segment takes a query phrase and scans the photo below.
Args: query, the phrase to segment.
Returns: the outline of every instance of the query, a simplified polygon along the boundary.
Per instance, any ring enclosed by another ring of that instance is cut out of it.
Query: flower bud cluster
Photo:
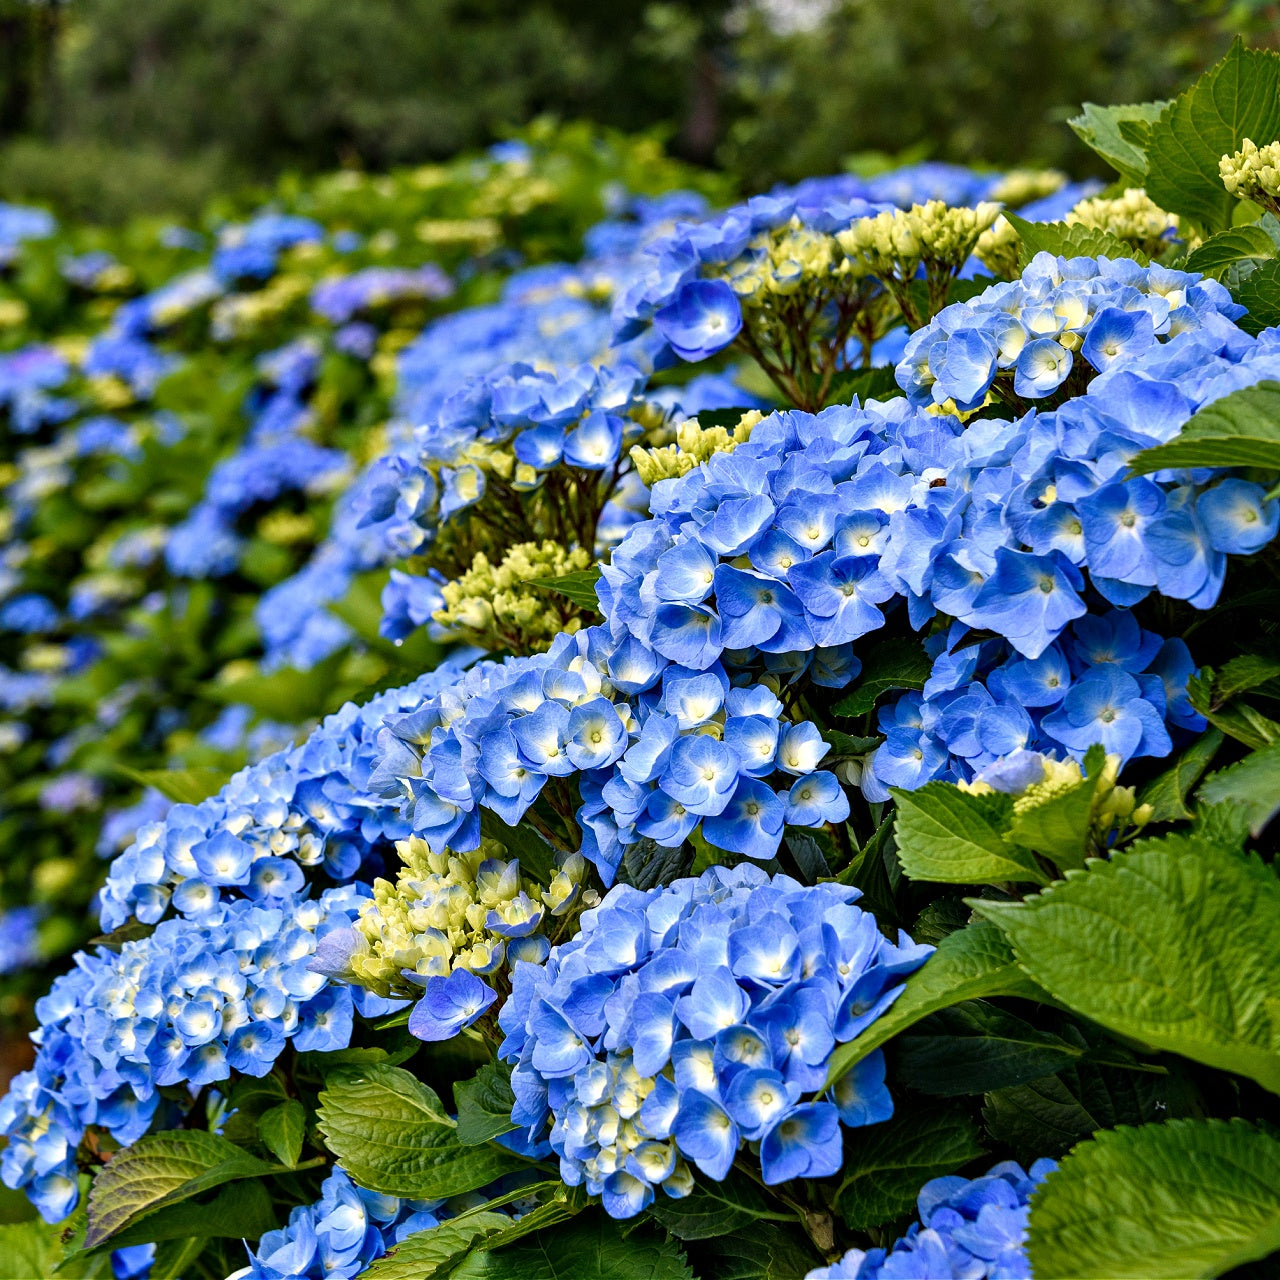
[[[582,917],[579,935],[554,949],[544,966],[518,965],[498,1023],[507,1034],[499,1055],[513,1064],[514,1118],[536,1139],[548,1124],[564,1182],[603,1197],[604,1209],[615,1218],[631,1218],[650,1204],[657,1189],[678,1198],[694,1189],[692,1166],[713,1182],[725,1179],[741,1147],[749,1147],[766,1184],[834,1174],[843,1162],[841,1124],[856,1127],[885,1120],[893,1114],[880,1053],[871,1054],[816,1101],[803,1099],[823,1089],[832,1050],[872,1025],[901,992],[903,979],[933,951],[900,933],[896,945],[879,933],[874,917],[853,905],[859,891],[830,882],[812,887],[745,865],[719,868],[645,892],[621,885]]]
[[[890,1248],[852,1249],[834,1264],[810,1271],[804,1280],[904,1280],[908,1277],[927,1277],[931,1280],[1032,1280],[1026,1249],[1031,1196],[1057,1165],[1052,1159],[1040,1159],[1031,1166],[1029,1173],[1012,1160],[995,1165],[985,1176],[971,1180],[955,1175],[930,1180],[921,1190],[918,1200],[919,1219]]]
[[[1238,199],[1251,201],[1280,217],[1280,139],[1259,147],[1246,138],[1239,152],[1221,157],[1219,168],[1221,179],[1227,191]]]
[[[1154,257],[1167,248],[1178,232],[1179,218],[1156,205],[1143,188],[1126,188],[1122,196],[1113,198],[1097,197],[1081,201],[1066,217],[1067,224],[1105,231],[1129,243],[1149,257]]]
[[[990,227],[1000,213],[1000,205],[985,201],[974,208],[950,208],[938,200],[904,209],[888,211],[855,222],[846,230],[839,232],[836,238],[849,260],[861,273],[901,282],[912,280],[920,266],[959,270],[971,255],[980,235]]]
[[[734,448],[750,439],[752,429],[765,416],[758,410],[751,410],[741,416],[732,429],[722,425],[702,427],[696,418],[686,419],[676,427],[675,443],[646,449],[639,446],[632,447],[630,456],[641,481],[650,489],[660,480],[679,477],[705,462],[715,453],[731,452]]]

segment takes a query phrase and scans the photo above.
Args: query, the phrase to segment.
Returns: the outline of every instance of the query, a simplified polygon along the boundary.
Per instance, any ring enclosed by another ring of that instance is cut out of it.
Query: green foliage
[[[1052,223],[1032,223],[1010,213],[1005,215],[1018,233],[1022,243],[1021,261],[1024,265],[1039,252],[1048,252],[1056,256],[1075,257],[1084,256],[1118,258],[1133,258],[1146,266],[1148,259],[1141,251],[1105,230],[1087,227],[1082,224]]]
[[[1068,124],[1082,141],[1111,165],[1126,183],[1138,186],[1144,182],[1147,170],[1146,147],[1151,128],[1169,104],[1167,100],[1116,106],[1101,106],[1090,101],[1084,104],[1080,115],[1069,120]]]
[[[1029,1259],[1035,1274],[1081,1280],[1100,1275],[1122,1278],[1215,1276],[1280,1249],[1280,1142],[1269,1132],[1244,1122],[1174,1120],[1164,1124],[1105,1131],[1076,1148],[1047,1180],[1032,1201]]]
[[[1273,744],[1255,752],[1232,766],[1214,773],[1199,787],[1198,798],[1208,804],[1229,804],[1241,810],[1251,833],[1255,838],[1261,835],[1280,808],[1280,744]]]
[[[493,1145],[468,1146],[459,1140],[455,1122],[448,1117],[437,1095],[407,1071],[394,1067],[372,1065],[361,1068],[344,1068],[330,1075],[320,1096],[317,1125],[328,1146],[355,1182],[372,1190],[410,1198],[442,1198],[474,1190],[523,1163],[509,1153]]]
[[[1021,904],[974,901],[974,908],[1001,928],[1028,975],[1061,1003],[1124,1037],[1249,1077],[1280,1093],[1280,1025],[1276,1020],[1273,975],[1280,970],[1280,881],[1256,859],[1228,852],[1190,834],[1145,842],[1108,863],[1097,862]]]
[[[1192,819],[1193,815],[1187,803],[1191,790],[1203,775],[1223,743],[1224,736],[1220,730],[1211,728],[1200,736],[1182,753],[1171,767],[1150,781],[1138,794],[1138,804],[1151,806],[1153,822],[1168,822]]]
[[[1245,269],[1252,270],[1275,259],[1280,249],[1274,237],[1258,222],[1227,229],[1210,237],[1187,257],[1183,267],[1189,271],[1200,272],[1220,281],[1232,271],[1238,276]]]
[[[457,1139],[463,1146],[476,1146],[509,1132],[517,1127],[510,1117],[515,1100],[510,1085],[511,1068],[496,1062],[487,1062],[472,1079],[455,1083],[454,1092],[457,1114]]]
[[[591,569],[551,578],[529,579],[530,584],[542,590],[550,591],[563,596],[582,608],[597,615],[601,615],[596,589],[596,584],[601,576],[598,568]]]
[[[259,1119],[258,1132],[262,1143],[282,1165],[292,1167],[298,1163],[302,1149],[305,1127],[305,1111],[301,1103],[294,1098],[266,1110]]]
[[[833,704],[832,711],[838,717],[853,718],[870,714],[879,698],[890,691],[921,689],[930,674],[932,664],[923,649],[913,644],[905,644],[900,641],[882,641],[873,645],[862,658],[863,667],[853,690]]]
[[[1280,382],[1264,381],[1231,393],[1205,406],[1186,423],[1177,437],[1167,443],[1142,451],[1129,463],[1133,474],[1145,474],[1171,467],[1228,466],[1256,467],[1275,472],[1280,470]]]
[[[141,786],[153,788],[169,799],[177,803],[196,804],[217,792],[229,779],[230,774],[221,770],[205,767],[180,770],[136,770],[120,764],[118,771]]]
[[[655,1200],[650,1213],[665,1229],[682,1241],[695,1241],[722,1237],[753,1229],[755,1224],[766,1221],[789,1222],[794,1220],[789,1214],[781,1213],[767,1199],[758,1186],[742,1174],[731,1171],[730,1176],[721,1182],[700,1179],[689,1196],[677,1199],[664,1198]]]

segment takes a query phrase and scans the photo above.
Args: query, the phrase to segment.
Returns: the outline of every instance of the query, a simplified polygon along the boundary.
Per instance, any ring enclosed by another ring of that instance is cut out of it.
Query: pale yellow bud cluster
[[[289,309],[309,295],[313,284],[308,276],[296,273],[287,273],[276,276],[264,289],[249,293],[232,294],[216,302],[211,311],[211,332],[216,341],[229,341],[251,336],[281,318]]]
[[[975,208],[949,206],[935,200],[903,210],[885,211],[870,218],[860,219],[835,237],[851,262],[865,272],[883,278],[906,281],[912,278],[921,264],[958,270],[972,253],[982,233],[992,225],[1000,213],[1000,206],[992,202],[982,202]]]
[[[1258,148],[1251,140],[1245,139],[1240,150],[1231,155],[1225,155],[1220,159],[1219,170],[1222,181],[1227,191],[1238,199],[1251,201],[1280,216],[1280,141],[1274,141]]]
[[[847,274],[848,267],[835,237],[802,226],[794,217],[790,224],[775,231],[764,233],[753,242],[747,255],[730,266],[726,279],[746,308],[767,306],[776,298],[789,297],[805,290],[811,291],[833,278]]]
[[[1144,825],[1153,817],[1150,805],[1137,805],[1134,788],[1116,786],[1121,761],[1119,755],[1108,755],[1094,787],[1088,822],[1088,847],[1095,852],[1106,850],[1116,835]],[[1014,814],[1020,815],[1047,803],[1085,784],[1084,774],[1075,760],[1059,761],[1044,759],[1044,779],[1026,788],[1014,801]]]
[[[1084,200],[1065,216],[1068,224],[1105,231],[1133,245],[1149,256],[1154,256],[1167,245],[1172,233],[1176,234],[1179,224],[1178,216],[1161,209],[1142,188],[1127,188],[1122,196],[1110,199],[1099,197]]]
[[[639,446],[632,447],[630,455],[640,480],[649,488],[660,480],[682,476],[707,461],[716,453],[733,451],[740,444],[750,439],[753,427],[765,417],[759,410],[751,410],[744,414],[731,430],[723,426],[701,427],[696,419],[689,419],[676,426],[676,442],[662,447],[646,449]]]
[[[290,546],[314,541],[317,531],[314,516],[307,512],[297,513],[281,510],[270,512],[258,522],[257,535],[270,544],[280,546]]]
[[[412,837],[396,845],[404,864],[394,883],[378,878],[355,926],[355,946],[349,964],[349,978],[385,997],[419,995],[422,987],[403,977],[405,969],[419,977],[446,976],[458,968],[481,974],[496,972],[506,962],[508,946],[540,932],[546,916],[558,917],[583,900],[582,889],[588,867],[580,854],[570,855],[546,891],[522,878],[518,862],[501,859],[502,846],[486,840],[476,852],[432,854],[424,840]]]
[[[417,239],[423,243],[435,247],[471,247],[477,252],[486,252],[500,243],[502,236],[501,224],[493,217],[461,219],[422,219],[415,225],[414,232]]]
[[[559,632],[575,633],[583,625],[580,616],[563,617],[563,611],[555,606],[559,599],[529,585],[531,580],[559,577],[591,568],[592,555],[581,547],[570,550],[548,539],[540,544],[531,542],[514,545],[496,567],[485,553],[477,552],[468,571],[442,588],[445,606],[433,614],[434,620],[448,630],[464,632],[493,649],[511,648],[524,653],[546,650]]]
[[[1011,170],[1003,176],[989,194],[991,200],[1015,209],[1024,204],[1050,196],[1062,188],[1067,183],[1067,176],[1059,170]]]
[[[979,260],[998,278],[1012,280],[1019,274],[1018,268],[1020,237],[1009,220],[1002,215],[978,238],[974,251]]]

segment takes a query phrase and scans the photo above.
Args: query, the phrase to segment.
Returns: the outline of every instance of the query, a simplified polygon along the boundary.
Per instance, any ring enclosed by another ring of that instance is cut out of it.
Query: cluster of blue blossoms
[[[853,905],[860,891],[832,883],[809,887],[748,865],[720,868],[646,892],[620,885],[581,918],[581,932],[552,951],[545,965],[516,964],[511,995],[498,1020],[506,1035],[499,1056],[513,1063],[514,1119],[537,1139],[550,1119],[550,1138],[567,1185],[585,1185],[617,1219],[635,1216],[652,1202],[656,1187],[677,1198],[694,1189],[690,1163],[711,1180],[724,1180],[742,1144],[751,1144],[766,1184],[836,1174],[844,1160],[841,1124],[857,1128],[892,1116],[882,1054],[872,1053],[818,1101],[801,1100],[822,1087],[831,1052],[872,1024],[902,992],[902,981],[934,950],[900,934],[896,946],[880,933],[873,916]]]
[[[925,1184],[918,1197],[919,1220],[888,1249],[850,1250],[838,1262],[809,1272],[805,1280],[1031,1280],[1031,1270],[1025,1253],[1030,1199],[1034,1191],[1056,1167],[1054,1160],[1042,1159],[1032,1164],[1029,1173],[1013,1161],[995,1165],[985,1176],[970,1180],[957,1176],[938,1177]]]

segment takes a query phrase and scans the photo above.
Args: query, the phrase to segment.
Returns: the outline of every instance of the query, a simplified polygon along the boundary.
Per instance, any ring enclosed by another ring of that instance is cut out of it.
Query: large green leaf
[[[862,1058],[929,1014],[967,1000],[998,995],[1016,995],[1035,999],[1041,993],[1020,969],[1009,946],[998,928],[982,920],[945,936],[925,965],[907,980],[904,992],[880,1018],[851,1042],[837,1046],[830,1063],[826,1085],[832,1085]]]
[[[1031,222],[1007,212],[1005,216],[1018,233],[1022,243],[1021,258],[1024,264],[1041,251],[1068,258],[1105,256],[1111,259],[1133,259],[1144,265],[1148,264],[1148,258],[1142,251],[1106,230],[1062,222],[1044,223]]]
[[[1219,280],[1235,269],[1238,274],[1244,269],[1251,270],[1275,258],[1280,249],[1273,237],[1258,223],[1249,223],[1214,234],[1189,255],[1183,266],[1186,271],[1199,272]]]
[[[673,1236],[686,1241],[720,1237],[748,1229],[752,1223],[763,1220],[792,1223],[794,1215],[779,1211],[778,1202],[768,1200],[756,1184],[735,1170],[731,1170],[729,1177],[722,1181],[698,1180],[691,1195],[677,1199],[662,1196],[656,1197],[649,1211]]]
[[[372,1190],[410,1198],[441,1198],[475,1190],[523,1163],[514,1155],[493,1145],[465,1146],[458,1139],[454,1121],[449,1118],[436,1094],[407,1071],[389,1066],[373,1065],[336,1071],[326,1078],[316,1122],[329,1148],[355,1182]]]
[[[1280,137],[1280,55],[1262,49],[1248,49],[1237,39],[1226,56],[1167,106],[1150,128],[1145,185],[1149,196],[1161,207],[1190,219],[1210,233],[1231,226],[1236,199],[1225,190],[1218,170],[1221,156],[1237,151],[1247,137],[1259,143]]]
[[[1048,879],[1029,851],[1005,840],[1004,834],[1013,816],[1013,798],[1000,792],[973,795],[948,782],[934,781],[916,790],[890,788],[897,805],[894,834],[903,871],[911,879],[949,883],[976,884],[1011,882],[1048,883]]]
[[[582,609],[600,615],[601,611],[597,595],[596,585],[601,575],[598,566],[593,568],[556,577],[527,579],[528,585],[563,596]]]
[[[1144,148],[1132,136],[1126,137],[1121,125],[1139,122],[1149,126],[1157,120],[1169,104],[1166,100],[1145,103],[1103,107],[1092,103],[1084,103],[1081,114],[1067,122],[1083,142],[1112,165],[1126,181],[1133,185],[1142,185],[1146,175],[1147,161]]]
[[[1280,324],[1280,259],[1274,259],[1263,263],[1245,278],[1233,291],[1235,300],[1247,309],[1247,314],[1236,322],[1249,334],[1257,335],[1267,328]]]
[[[908,1212],[915,1204],[921,1186],[931,1178],[949,1174],[983,1154],[976,1126],[963,1108],[924,1107],[914,1103],[888,1121],[857,1130],[847,1148],[835,1205],[850,1229],[867,1230],[882,1225]]]
[[[511,1068],[496,1062],[487,1062],[471,1080],[455,1082],[453,1088],[457,1112],[457,1138],[464,1146],[473,1146],[487,1142],[516,1128],[510,1116],[515,1100],[510,1084]]]
[[[910,1087],[934,1096],[954,1096],[982,1093],[1031,1081],[1074,1065],[1087,1050],[1049,1031],[1040,1030],[1016,1015],[983,1001],[973,1001],[933,1014],[897,1040],[895,1059],[897,1073]]]
[[[1230,804],[1245,809],[1251,834],[1257,838],[1280,809],[1280,744],[1275,744],[1254,752],[1243,760],[1210,776],[1199,788],[1197,797],[1208,804]]]
[[[1138,803],[1150,806],[1152,810],[1151,820],[1157,822],[1188,821],[1194,816],[1186,803],[1191,789],[1205,772],[1225,738],[1217,728],[1209,728],[1184,751],[1170,768],[1151,780],[1137,796]]]
[[[1047,1179],[1032,1201],[1028,1255],[1034,1274],[1059,1280],[1087,1280],[1094,1277],[1176,1280],[1215,1276],[1280,1249],[1280,1140],[1242,1120],[1175,1121],[1105,1132],[1077,1147]]]
[[[1167,443],[1142,451],[1131,460],[1130,469],[1135,474],[1145,474],[1168,468],[1243,466],[1280,472],[1280,382],[1264,381],[1236,391],[1205,406],[1184,425],[1179,435]]]
[[[226,771],[208,767],[200,767],[178,770],[137,770],[124,765],[116,765],[117,772],[142,786],[152,788],[176,803],[197,804],[220,790],[232,776]]]
[[[151,1135],[120,1151],[94,1179],[88,1202],[88,1228],[84,1245],[92,1250],[144,1215],[223,1184],[272,1172],[274,1168],[223,1138],[209,1133],[185,1130]]]
[[[716,1238],[714,1242],[696,1251],[694,1259],[696,1271],[701,1280],[796,1280],[822,1264],[823,1260],[816,1255],[810,1242],[797,1223],[790,1230],[771,1222],[758,1222],[748,1231]]]
[[[259,1136],[263,1144],[281,1164],[291,1167],[297,1164],[302,1150],[305,1125],[305,1112],[301,1103],[295,1099],[290,1099],[265,1111],[260,1118],[258,1128]]]
[[[861,672],[853,690],[833,706],[832,710],[837,716],[853,718],[868,714],[873,710],[879,697],[892,689],[915,690],[922,689],[931,672],[932,663],[919,644],[908,640],[879,641],[864,658]]]
[[[509,1216],[495,1212],[479,1212],[457,1220],[447,1220],[432,1228],[411,1234],[361,1273],[365,1280],[428,1280],[432,1277],[444,1277],[453,1273],[453,1268],[489,1237],[496,1236],[512,1224]]]
[[[1125,1037],[1253,1078],[1274,1092],[1280,1092],[1280,1003],[1275,994],[1275,975],[1280,972],[1280,880],[1257,859],[1224,850],[1192,834],[1145,842],[1110,862],[1098,862],[1022,903],[970,900],[976,909],[1003,929],[1021,965],[1039,985],[1068,1007]]]
[[[279,1224],[264,1179],[246,1179],[225,1184],[212,1196],[192,1197],[145,1214],[114,1235],[106,1247],[110,1249],[151,1242],[169,1242],[195,1237],[233,1239],[256,1238]]]

